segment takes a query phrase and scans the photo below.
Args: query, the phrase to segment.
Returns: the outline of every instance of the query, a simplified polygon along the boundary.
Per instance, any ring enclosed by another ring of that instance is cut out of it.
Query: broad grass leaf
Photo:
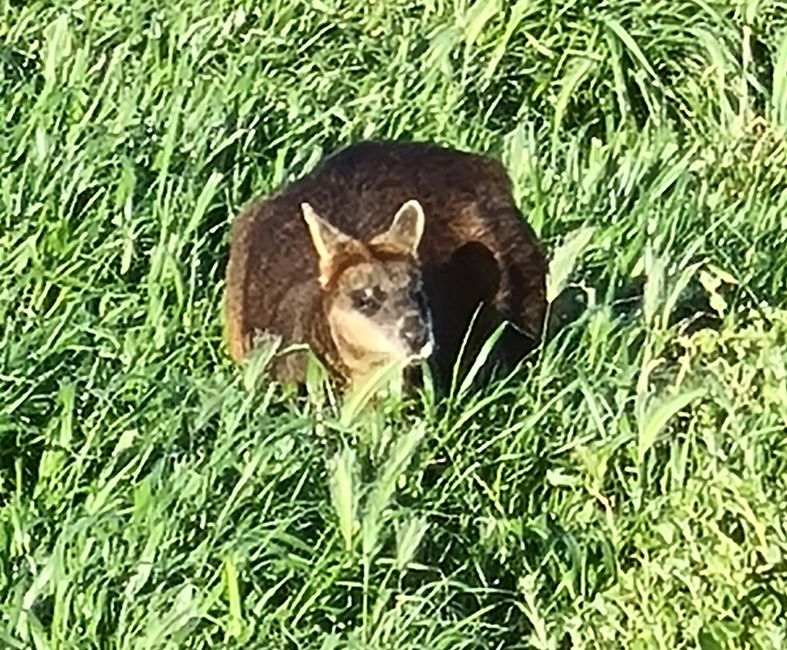
[[[451,54],[453,50],[460,41],[462,35],[460,30],[454,26],[447,26],[441,28],[433,34],[430,40],[429,48],[424,58],[424,69],[426,72],[425,78],[430,79],[440,72],[449,77],[453,75],[453,66],[451,62]]]
[[[503,322],[498,326],[486,340],[475,358],[471,367],[463,379],[462,383],[458,391],[457,396],[461,396],[468,392],[474,380],[484,366],[492,352],[496,343],[502,335],[506,327],[510,327],[511,323]]]
[[[58,78],[58,70],[64,62],[68,60],[72,50],[72,35],[67,14],[63,13],[48,26],[45,31],[45,40],[43,74],[46,86],[45,92],[47,92],[57,84]]]
[[[785,30],[781,40],[775,62],[773,72],[772,117],[772,121],[783,136],[787,134],[787,30]]]
[[[587,77],[596,64],[594,60],[588,57],[584,57],[574,61],[568,74],[563,78],[555,105],[554,111],[553,132],[553,141],[557,143],[557,135],[570,100],[582,83]]]
[[[242,368],[242,372],[244,388],[248,391],[252,391],[257,385],[264,372],[278,352],[282,342],[281,337],[270,334],[263,334],[255,340],[255,348]]]
[[[340,532],[344,541],[345,550],[351,550],[353,546],[353,534],[356,523],[356,510],[357,498],[354,492],[357,475],[356,458],[355,450],[346,445],[342,450],[333,457],[329,464],[329,473],[330,492],[333,506],[338,518]]]
[[[404,571],[413,558],[420,543],[429,526],[425,518],[421,517],[415,517],[408,520],[404,526],[399,529],[397,537],[396,560],[396,566],[399,571]]]
[[[464,17],[464,28],[465,42],[468,47],[474,45],[488,21],[492,19],[500,10],[500,0],[477,0],[473,4],[467,11]]]
[[[645,250],[644,264],[646,279],[643,291],[643,313],[646,324],[651,325],[654,321],[658,307],[662,300],[664,292],[665,270],[665,262],[660,256],[654,255],[651,248]]]
[[[555,251],[552,259],[549,264],[546,292],[547,301],[551,304],[565,287],[579,257],[587,247],[596,231],[594,227],[582,227],[570,233],[565,240]]]
[[[500,62],[503,58],[508,48],[508,44],[511,38],[528,9],[533,9],[533,3],[529,0],[518,0],[511,9],[505,31],[502,37],[498,38],[494,49],[483,75],[485,81],[492,79]]]
[[[366,407],[371,399],[382,390],[388,386],[392,386],[394,382],[402,377],[404,362],[395,361],[381,366],[372,373],[361,383],[356,386],[348,393],[343,405],[340,419],[340,423],[344,426],[349,426],[360,414]]]
[[[425,426],[421,421],[407,433],[396,440],[368,499],[366,511],[362,520],[363,542],[363,551],[368,561],[377,547],[382,516],[389,505],[397,484],[425,433]]]
[[[182,235],[183,242],[195,231],[205,214],[215,194],[217,189],[223,178],[223,174],[219,172],[213,171],[201,191],[197,199],[193,213]]]
[[[638,460],[642,464],[647,453],[651,448],[669,421],[680,411],[705,394],[705,389],[696,389],[686,393],[682,393],[659,400],[653,403],[651,399],[649,404],[638,409],[638,446],[637,450]],[[645,405],[644,398],[642,404]]]
[[[610,30],[623,44],[627,48],[634,59],[640,63],[640,64],[654,80],[658,80],[658,76],[634,38],[629,33],[620,22],[610,17],[604,17],[602,20]]]
[[[223,565],[223,575],[226,587],[229,612],[229,621],[227,627],[228,634],[236,639],[241,637],[244,631],[244,627],[242,613],[240,589],[238,583],[238,575],[234,560],[229,556],[225,558]]]

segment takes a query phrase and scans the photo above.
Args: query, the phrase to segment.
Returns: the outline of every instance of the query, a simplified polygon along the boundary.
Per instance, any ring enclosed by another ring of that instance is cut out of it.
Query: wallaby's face
[[[431,324],[422,291],[420,273],[415,264],[402,261],[373,261],[354,265],[341,273],[329,298],[327,314],[335,341],[340,352],[362,359],[374,360],[378,357],[386,357],[391,360],[428,357],[432,350]]]
[[[320,281],[323,291],[325,310],[332,337],[343,362],[353,374],[364,375],[379,365],[390,362],[411,362],[430,357],[434,346],[430,314],[423,291],[421,273],[416,252],[423,231],[424,215],[420,205],[414,201],[408,201],[397,212],[389,229],[365,244],[343,233],[318,216],[307,203],[302,208],[319,259]]]

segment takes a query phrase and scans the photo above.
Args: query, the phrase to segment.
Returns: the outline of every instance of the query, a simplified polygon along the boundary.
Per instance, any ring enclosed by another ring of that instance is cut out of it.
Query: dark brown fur
[[[327,157],[309,174],[270,197],[251,204],[235,222],[231,236],[230,262],[227,269],[226,310],[228,339],[231,356],[238,361],[250,351],[255,333],[273,332],[283,337],[284,343],[307,342],[335,376],[342,377],[343,370],[324,317],[317,258],[299,207],[305,200],[337,228],[365,242],[386,229],[401,203],[417,198],[425,211],[425,229],[418,251],[427,298],[432,314],[436,347],[431,363],[439,378],[448,379],[474,312],[481,301],[485,304],[469,354],[473,354],[482,340],[503,318],[513,323],[521,332],[509,331],[499,343],[499,359],[509,366],[531,351],[540,340],[545,312],[545,258],[534,233],[514,203],[510,181],[502,165],[491,158],[420,143],[361,142]],[[273,376],[282,381],[303,381],[305,359],[297,357],[278,363]]]

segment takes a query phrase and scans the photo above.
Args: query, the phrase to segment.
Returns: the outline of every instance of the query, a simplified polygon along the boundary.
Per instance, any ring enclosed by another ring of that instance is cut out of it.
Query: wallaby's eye
[[[351,293],[351,297],[353,308],[365,314],[370,315],[377,311],[380,307],[382,301],[380,297],[380,292],[376,292],[369,289],[357,290]],[[381,295],[384,299],[384,294]]]
[[[384,290],[378,286],[375,286],[372,290],[373,297],[377,302],[381,304],[386,300],[388,296]]]

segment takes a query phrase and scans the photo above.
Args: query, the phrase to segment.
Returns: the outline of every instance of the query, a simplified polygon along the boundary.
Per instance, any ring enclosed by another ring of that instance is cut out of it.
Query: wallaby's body
[[[498,342],[498,359],[508,365],[531,351],[540,339],[545,311],[545,258],[536,238],[514,203],[507,174],[500,163],[490,158],[419,143],[361,142],[327,157],[310,173],[270,197],[252,203],[234,223],[227,275],[226,313],[230,355],[239,361],[252,349],[256,335],[267,332],[281,336],[285,344],[307,343],[337,378],[353,381],[390,357],[428,358],[438,379],[448,380],[476,309],[483,303],[467,354],[472,355],[481,341],[505,318],[515,326]],[[282,359],[272,370],[278,381],[304,381],[305,358],[301,355]]]

